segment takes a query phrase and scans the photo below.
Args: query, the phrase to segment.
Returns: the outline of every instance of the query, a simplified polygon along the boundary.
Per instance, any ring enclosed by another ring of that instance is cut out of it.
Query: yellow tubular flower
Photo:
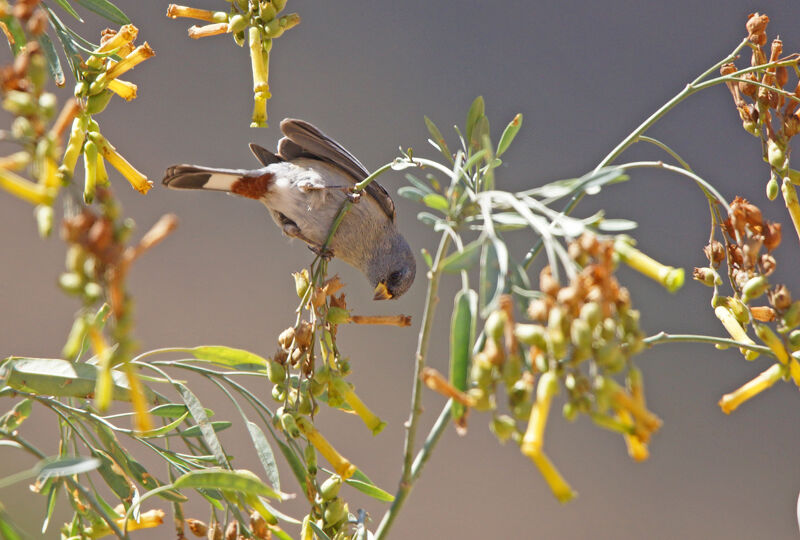
[[[119,31],[114,36],[99,47],[96,52],[101,53],[108,53],[134,41],[138,34],[138,30],[134,25],[129,24],[121,27]]]
[[[42,173],[39,179],[39,184],[51,189],[57,190],[60,185],[57,175],[58,166],[55,160],[49,156],[44,159],[44,165]]]
[[[0,188],[1,188],[16,196],[33,204],[52,206],[55,195],[55,190],[32,182],[10,171],[0,169]]]
[[[800,363],[796,358],[792,357],[789,363],[789,367],[790,375],[797,386],[800,387]]]
[[[115,148],[98,132],[92,132],[89,136],[97,145],[103,157],[125,177],[135,189],[141,193],[146,194],[153,185],[153,182],[148,180],[145,176],[131,165],[125,158],[118,154]]]
[[[527,454],[537,467],[548,484],[552,492],[559,502],[564,503],[568,502],[574,498],[576,494],[547,456],[543,451],[540,450],[531,454]]]
[[[106,77],[109,80],[116,78],[147,59],[155,55],[154,51],[147,42],[137,47],[128,55],[108,70]]]
[[[108,347],[102,334],[96,327],[90,327],[88,331],[88,336],[94,353],[98,360],[98,371],[94,399],[96,408],[101,411],[106,411],[112,401],[113,381],[110,372],[111,368],[110,364],[111,352]]]
[[[780,339],[766,324],[755,324],[755,330],[757,335],[773,352],[781,364],[787,364],[789,357],[788,353]]]
[[[670,292],[675,292],[682,287],[684,280],[684,269],[665,265],[653,259],[635,248],[624,240],[618,238],[614,244],[614,249],[616,253],[625,264],[648,277],[660,283]]]
[[[119,518],[115,520],[116,524],[121,528],[125,528],[129,531],[156,527],[162,524],[165,514],[163,510],[155,509],[142,513],[139,517],[139,522],[133,519],[129,519],[126,526],[124,518]],[[114,532],[103,522],[96,527],[93,527],[87,535],[90,538],[95,539],[110,535]]]
[[[635,420],[636,435],[646,442],[650,434],[656,431],[660,428],[662,421],[654,414],[645,408],[638,400],[634,399],[622,389],[618,387],[612,394],[612,398],[615,410],[624,410],[629,412]]]
[[[755,345],[755,342],[749,337],[730,309],[724,306],[719,306],[715,308],[715,314],[731,337],[735,340],[744,343]],[[759,356],[758,352],[742,348],[739,348],[746,360],[753,360]]]
[[[789,213],[798,236],[800,236],[800,204],[795,186],[791,182],[787,176],[783,181],[781,188],[785,204]]]
[[[634,434],[623,434],[629,456],[634,460],[639,462],[648,459],[649,455],[648,446],[641,438]],[[617,410],[617,415],[620,421],[627,424],[632,424],[633,420],[631,414],[626,410]]]
[[[62,183],[68,183],[71,179],[85,140],[88,122],[88,119],[84,116],[78,116],[73,121],[69,139],[62,161],[62,165],[59,168],[58,175]]]
[[[20,151],[0,158],[0,169],[15,171],[19,171],[25,168],[30,162],[30,156],[28,152],[24,151]]]
[[[196,19],[211,22],[215,22],[215,12],[207,10],[172,4],[169,4],[167,12],[167,17],[175,19],[179,17]]]
[[[267,66],[266,67],[262,53],[263,49],[261,35],[259,28],[255,27],[248,28],[249,38],[249,44],[253,77],[253,90],[255,94],[266,93],[264,97],[268,97],[269,90]]]
[[[522,439],[521,448],[522,453],[532,458],[535,453],[541,452],[546,425],[552,399],[556,394],[558,390],[558,382],[556,376],[551,372],[546,372],[541,375],[537,386],[536,401],[532,407],[529,421],[527,429]]]
[[[153,429],[153,424],[148,412],[149,408],[143,387],[134,366],[129,363],[125,363],[125,369],[127,375],[134,415],[134,430],[138,432],[145,432]]]
[[[314,447],[333,467],[336,473],[344,479],[350,478],[355,472],[358,469],[353,465],[336,450],[314,426],[308,419],[302,416],[297,416],[296,421],[297,425],[300,430]]]
[[[387,425],[365,405],[357,395],[351,385],[340,378],[336,377],[332,382],[335,388],[335,392],[339,393],[345,401],[362,420],[368,428],[372,431],[373,435],[376,435]]]
[[[188,34],[191,39],[199,39],[204,37],[208,37],[221,34],[228,33],[230,30],[229,24],[225,22],[217,23],[201,26],[193,26],[188,29]]]
[[[137,98],[137,85],[133,83],[116,79],[112,79],[107,83],[107,88],[115,93],[127,101]]]
[[[98,152],[96,144],[91,140],[84,143],[84,165],[85,173],[84,202],[89,205],[93,202],[96,190],[97,172],[97,164]]]
[[[783,376],[785,369],[781,364],[776,363],[739,388],[730,393],[723,395],[718,403],[724,413],[729,414],[737,408],[738,406],[770,387]]]

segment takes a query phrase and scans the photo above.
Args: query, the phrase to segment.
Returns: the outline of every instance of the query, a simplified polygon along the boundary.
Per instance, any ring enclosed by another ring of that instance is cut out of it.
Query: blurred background
[[[286,115],[310,120],[348,148],[371,170],[396,157],[399,146],[433,157],[422,115],[429,115],[450,138],[476,95],[484,95],[495,141],[515,112],[524,113],[524,125],[496,175],[499,188],[518,190],[585,173],[649,114],[740,43],[747,14],[757,9],[770,15],[769,36],[781,35],[786,53],[800,50],[800,4],[785,1],[555,2],[499,1],[422,2],[290,1],[286,10],[300,12],[302,23],[275,42],[271,57],[270,129],[248,129],[253,96],[249,58],[227,35],[192,41],[185,34],[192,21],[166,19],[167,1],[118,2],[158,54],[127,77],[139,85],[139,98],[127,104],[116,99],[98,119],[107,138],[157,185],[146,197],[134,192],[119,175],[111,182],[141,235],[162,213],[175,212],[181,221],[178,231],[135,264],[129,283],[136,302],[136,333],[143,349],[218,343],[271,355],[278,333],[291,324],[296,301],[291,273],[310,263],[312,254],[299,243],[284,240],[261,204],[222,195],[166,191],[159,183],[165,167],[179,162],[241,168],[257,165],[246,146],[251,140],[272,149],[279,138],[278,122]],[[781,383],[726,417],[716,402],[768,366],[766,359],[747,364],[737,351],[689,344],[660,346],[636,358],[644,373],[650,408],[663,418],[664,426],[651,442],[651,458],[642,464],[630,461],[621,438],[582,419],[571,425],[553,411],[545,444],[549,455],[580,495],[572,504],[559,505],[535,468],[513,445],[500,446],[487,428],[489,416],[473,413],[466,438],[448,429],[394,527],[394,538],[796,538],[795,508],[800,484],[797,388]],[[357,392],[389,425],[374,439],[357,418],[324,409],[317,422],[337,447],[382,487],[393,493],[400,473],[404,421],[408,413],[414,350],[426,284],[422,271],[410,293],[395,302],[375,303],[365,278],[336,260],[330,266],[347,284],[348,303],[358,314],[413,314],[412,328],[342,327],[339,347],[350,355]],[[56,238],[39,241],[30,205],[0,192],[0,355],[58,356],[78,305],[54,285],[64,265],[64,245]],[[764,195],[768,172],[757,141],[743,131],[726,87],[719,86],[688,99],[648,133],[668,143],[729,199],[742,194],[761,207],[767,218],[784,222],[784,243],[777,252],[778,276],[795,286],[800,256],[781,200],[769,203]],[[609,216],[639,221],[639,247],[664,263],[691,268],[705,263],[701,250],[710,233],[707,205],[699,189],[682,178],[637,170],[628,183],[611,187],[580,205],[575,214],[585,216],[603,207]],[[675,295],[623,267],[618,277],[629,288],[646,332],[725,334],[709,306],[710,290],[691,280]],[[0,500],[34,537],[46,502],[19,484],[0,491]],[[456,283],[444,285],[429,364],[446,371],[450,303]],[[414,249],[435,249],[433,234],[414,218],[420,207],[396,196],[399,225]],[[222,440],[241,449],[235,466],[261,470],[244,432],[230,429]],[[46,441],[54,424],[42,408],[22,428],[34,441]],[[349,490],[350,505],[366,507],[376,524],[386,507]],[[426,390],[423,435],[438,413],[444,399]],[[0,477],[25,464],[14,449],[0,449]],[[197,394],[223,418],[236,418],[212,388]],[[95,41],[105,24],[83,10],[87,20],[79,32]],[[667,159],[657,149],[640,145],[627,153],[627,159]],[[406,181],[395,172],[380,181],[392,193]],[[194,8],[225,9],[225,1],[192,0]],[[174,533],[167,525],[146,534],[165,539]],[[205,519],[208,511],[197,505],[194,517]],[[535,239],[520,237],[514,242],[524,248]],[[284,490],[294,489],[287,471]]]

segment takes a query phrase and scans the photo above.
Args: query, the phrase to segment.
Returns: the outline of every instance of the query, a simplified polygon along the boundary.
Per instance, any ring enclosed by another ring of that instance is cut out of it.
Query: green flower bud
[[[327,503],[323,512],[323,519],[326,527],[333,527],[342,521],[347,518],[348,508],[342,499],[337,497]]]
[[[591,349],[592,343],[592,330],[588,322],[583,319],[579,318],[572,321],[570,329],[570,335],[572,343],[577,350],[584,351]]]
[[[41,110],[41,114],[48,119],[52,118],[56,112],[57,108],[57,99],[55,95],[49,92],[46,92],[41,94],[38,101],[38,105]]]
[[[277,10],[271,2],[263,2],[259,4],[260,9],[259,12],[259,17],[264,21],[270,21],[275,18],[277,14]]]
[[[492,393],[491,395],[487,390],[480,388],[472,388],[466,393],[474,400],[474,404],[473,408],[479,412],[483,412],[495,409],[494,397]]]
[[[486,320],[484,329],[486,333],[487,338],[492,339],[496,344],[502,339],[507,317],[505,312],[500,310],[491,312]]]
[[[789,333],[788,338],[788,344],[792,351],[792,352],[797,351],[800,347],[800,329],[796,329]]]
[[[516,420],[508,415],[498,415],[493,418],[490,424],[490,430],[497,438],[501,443],[505,443],[512,435],[516,430]]]
[[[783,170],[785,168],[786,156],[785,148],[771,137],[767,142],[767,153],[768,161],[771,166],[779,170]]]
[[[286,389],[284,385],[280,384],[275,384],[277,385],[273,386],[271,394],[274,400],[278,402],[283,402],[286,398]]]
[[[88,325],[84,317],[80,316],[74,321],[62,351],[63,356],[67,359],[71,360],[75,360],[80,352],[85,337],[88,330]]]
[[[529,401],[533,390],[532,384],[526,380],[520,379],[511,388],[508,393],[509,404],[513,406],[525,401]]]
[[[32,138],[35,134],[33,128],[29,119],[23,116],[19,116],[13,120],[11,127],[12,136],[17,139]]]
[[[267,373],[269,380],[273,383],[279,383],[283,382],[286,378],[286,370],[284,366],[274,360],[270,359],[266,367]]]
[[[243,31],[239,32],[233,33],[233,38],[235,42],[239,47],[243,47],[245,42],[245,33],[246,32]]]
[[[319,408],[318,404],[312,400],[309,393],[307,389],[304,391],[299,392],[298,401],[297,400],[298,412],[301,414],[309,415],[313,415],[317,413]]]
[[[532,406],[532,402],[528,401],[527,402],[523,402],[516,405],[511,410],[513,417],[521,421],[529,420],[531,414]]]
[[[482,388],[488,388],[491,384],[493,380],[493,376],[492,365],[487,362],[473,362],[470,371],[470,380],[473,385]]]
[[[575,421],[579,412],[578,407],[575,403],[571,402],[566,402],[563,406],[562,410],[562,414],[565,419],[571,422]]]
[[[338,474],[334,474],[327,479],[320,487],[319,492],[322,501],[330,501],[338,495],[340,488],[343,482],[342,478]]]
[[[213,13],[212,17],[212,21],[215,23],[221,23],[228,22],[228,13],[220,11],[218,11]]]
[[[778,194],[780,187],[778,181],[773,175],[768,182],[766,186],[766,193],[767,197],[770,201],[775,200]]]
[[[77,97],[84,97],[88,93],[89,85],[86,81],[82,80],[82,81],[77,82],[74,88],[74,95]]]
[[[800,300],[799,300],[792,303],[788,309],[782,314],[781,320],[786,329],[792,329],[800,323]]]
[[[534,346],[542,350],[546,350],[546,330],[542,325],[534,324],[516,324],[514,330],[515,337],[524,344]]]
[[[765,275],[759,275],[751,278],[746,282],[742,288],[742,301],[746,304],[762,295],[769,287],[769,282]]]
[[[596,349],[594,356],[598,365],[604,368],[611,373],[615,373],[621,370],[624,366],[625,358],[621,351],[619,342],[609,342]]]
[[[35,216],[37,223],[37,227],[40,238],[47,238],[52,233],[54,214],[53,208],[51,206],[43,205],[38,205],[35,209]]]
[[[300,435],[300,431],[297,425],[293,414],[289,412],[284,412],[280,418],[281,426],[285,433],[287,433],[290,437],[295,438]]]
[[[6,95],[2,103],[3,108],[16,116],[32,116],[36,110],[36,104],[33,97],[30,93],[16,90],[9,90]]]
[[[58,284],[64,291],[70,294],[80,294],[83,289],[83,280],[81,276],[73,272],[68,272],[66,273],[62,273],[59,277]]]
[[[522,360],[519,354],[514,354],[508,356],[508,357],[502,366],[502,377],[503,381],[507,387],[513,386],[520,378],[522,371]]]
[[[89,114],[97,114],[102,112],[107,106],[114,94],[115,93],[109,90],[104,90],[101,88],[98,92],[88,98],[86,108],[86,112]]]
[[[350,314],[349,311],[341,307],[331,306],[328,310],[326,317],[327,321],[333,324],[343,324],[349,322],[350,318]]]
[[[592,329],[598,325],[603,319],[602,309],[599,303],[595,302],[588,302],[581,307],[579,318],[587,322]]]
[[[83,290],[83,293],[87,301],[92,303],[96,301],[103,296],[103,290],[101,286],[95,282],[91,281],[86,283]]]

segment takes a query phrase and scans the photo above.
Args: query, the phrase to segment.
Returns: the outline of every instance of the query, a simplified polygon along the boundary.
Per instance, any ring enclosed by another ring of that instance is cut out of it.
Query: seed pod
[[[290,327],[282,331],[278,338],[278,342],[282,348],[288,351],[295,337],[295,327]]]
[[[591,349],[592,343],[592,330],[588,322],[583,319],[579,318],[572,321],[570,329],[570,335],[572,343],[575,347],[577,349],[584,352]]]
[[[767,155],[769,164],[780,171],[781,171],[785,168],[786,156],[786,149],[771,137],[767,142]]]
[[[762,295],[769,287],[769,283],[766,277],[762,275],[758,275],[751,278],[742,286],[742,301],[746,304]]]
[[[800,349],[800,330],[796,329],[791,332],[788,337],[788,343],[793,353],[794,352]]]
[[[266,540],[269,536],[270,532],[266,521],[257,511],[253,511],[250,515],[250,524],[253,534],[254,538],[261,540]]]
[[[284,412],[280,417],[281,425],[283,429],[290,437],[295,438],[300,435],[300,431],[297,425],[294,417],[292,413],[288,412]]]
[[[576,420],[579,410],[575,403],[571,402],[566,402],[563,406],[562,410],[562,414],[565,419],[571,422]]]
[[[86,112],[89,114],[97,114],[102,112],[106,108],[114,94],[111,90],[102,90],[102,88],[98,92],[88,98],[86,108]],[[90,86],[90,94],[92,92]],[[93,82],[92,87],[95,86]]]
[[[600,323],[603,317],[602,309],[599,303],[595,302],[586,302],[581,308],[579,317],[583,320],[587,322],[592,329]]]
[[[86,283],[83,289],[83,293],[86,300],[92,303],[96,301],[103,296],[103,290],[101,286],[95,282],[91,281]]]
[[[238,526],[238,522],[234,521],[230,521],[227,526],[225,531],[224,540],[237,540],[238,535],[239,531]]]
[[[335,498],[338,494],[341,486],[343,482],[342,478],[338,474],[334,474],[327,479],[320,487],[319,493],[322,500],[325,501],[329,501]]]
[[[348,508],[346,503],[342,499],[337,497],[327,503],[323,512],[323,519],[326,527],[333,527],[345,519],[346,519],[348,512]]]
[[[493,312],[487,317],[484,329],[487,337],[496,343],[499,343],[500,339],[502,338],[507,316],[505,312],[506,311],[498,310]]]
[[[498,415],[493,418],[490,424],[490,429],[501,443],[505,443],[512,435],[516,430],[516,420],[508,415]]]
[[[766,186],[766,195],[769,201],[773,201],[777,197],[780,187],[777,180],[775,176],[771,176]]]
[[[694,268],[693,273],[693,278],[707,286],[711,287],[722,284],[722,280],[717,271],[709,267],[704,267],[700,268]]]
[[[233,33],[233,38],[235,42],[239,47],[243,47],[245,42],[245,35],[244,31],[239,32]]]
[[[278,402],[283,402],[286,398],[286,387],[280,384],[276,384],[272,389],[271,394],[274,400]]]
[[[280,383],[284,381],[286,377],[286,371],[283,365],[271,359],[268,363],[266,367],[267,373],[269,380],[273,383]]]
[[[534,346],[542,350],[546,350],[546,330],[542,325],[534,324],[523,324],[519,323],[515,325],[514,330],[515,337],[521,342],[525,344]]]
[[[79,316],[73,323],[62,351],[63,356],[67,359],[72,360],[76,359],[81,350],[82,345],[88,329],[88,324],[83,316]]]
[[[468,396],[474,400],[473,408],[479,412],[483,412],[495,409],[494,396],[484,389],[480,388],[472,388],[467,392]]]
[[[187,518],[185,521],[189,529],[192,534],[198,537],[202,537],[206,535],[208,531],[208,526],[204,522],[191,518]]]
[[[317,471],[317,460],[316,449],[309,443],[304,449],[304,460],[306,467],[311,475],[315,475]]]
[[[59,276],[58,284],[64,291],[70,294],[78,294],[82,292],[83,288],[83,280],[81,276],[73,272],[69,272],[63,273]]]
[[[784,313],[782,317],[782,321],[784,326],[789,329],[792,329],[800,323],[800,300],[798,301],[794,301],[790,306]]]
[[[308,290],[309,284],[309,275],[307,269],[303,269],[301,272],[293,273],[292,276],[294,277],[295,283],[296,293],[299,298],[303,298]]]

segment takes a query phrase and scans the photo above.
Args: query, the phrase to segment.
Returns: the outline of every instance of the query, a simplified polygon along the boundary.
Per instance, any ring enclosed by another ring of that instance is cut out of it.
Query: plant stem
[[[426,358],[436,306],[438,302],[438,290],[441,273],[441,262],[445,255],[451,239],[447,234],[443,234],[429,276],[429,282],[417,348],[412,391],[410,417],[406,424],[406,436],[404,446],[404,459],[401,479],[393,502],[389,510],[385,513],[381,522],[375,533],[375,540],[385,539],[395,519],[412,488],[415,478],[413,471],[416,433],[422,409],[421,405],[422,387],[421,372],[425,366]],[[433,445],[430,446],[425,458]]]
[[[431,429],[422,447],[414,460],[412,467],[411,474],[414,481],[419,477],[421,471],[448,424],[451,418],[453,399],[449,399],[441,412],[434,425]]]
[[[765,346],[741,342],[733,339],[702,335],[686,334],[669,334],[665,332],[660,332],[643,340],[646,345],[653,345],[663,343],[691,342],[696,343],[705,343],[724,346],[737,347],[755,351],[768,356],[775,356],[769,348]]]

